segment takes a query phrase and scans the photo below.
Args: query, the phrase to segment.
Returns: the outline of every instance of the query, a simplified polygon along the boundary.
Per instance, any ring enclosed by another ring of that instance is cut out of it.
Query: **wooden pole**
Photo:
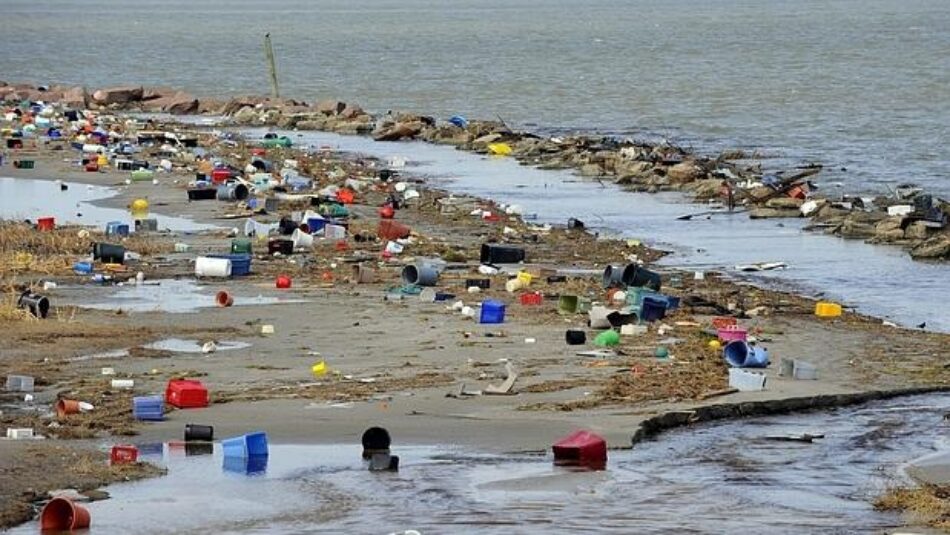
[[[264,40],[264,48],[265,56],[268,64],[272,93],[274,99],[280,99],[275,58],[273,49],[269,33],[266,33]]]

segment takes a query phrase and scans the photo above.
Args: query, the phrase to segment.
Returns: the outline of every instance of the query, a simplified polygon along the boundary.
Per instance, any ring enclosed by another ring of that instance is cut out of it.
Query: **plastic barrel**
[[[610,265],[605,267],[602,279],[604,288],[620,287],[624,286],[622,278],[624,269],[618,266]]]
[[[17,304],[18,308],[26,309],[34,316],[38,318],[45,319],[48,315],[50,304],[48,299],[44,296],[27,291],[20,295]]]
[[[439,276],[439,271],[434,265],[422,262],[405,266],[402,271],[402,278],[405,283],[420,286],[433,286],[437,283]]]
[[[488,243],[481,246],[480,255],[480,262],[483,264],[513,264],[525,261],[525,252],[523,248]]]
[[[662,279],[659,274],[633,263],[626,266],[623,271],[621,278],[622,282],[629,287],[644,287],[659,291],[661,287]]]
[[[216,190],[216,196],[218,200],[227,201],[242,201],[247,199],[249,195],[249,189],[243,184],[229,184],[218,186]]]
[[[196,277],[231,277],[232,265],[230,260],[226,258],[198,257],[195,262],[195,273]]]
[[[185,424],[184,439],[186,442],[191,441],[202,441],[209,442],[213,440],[213,426],[194,424]]]
[[[93,245],[93,258],[104,263],[123,264],[124,262],[126,250],[124,246],[98,242]]]
[[[723,356],[729,366],[734,367],[745,367],[751,353],[752,352],[750,347],[745,341],[739,340],[735,340],[728,343],[723,349]]]
[[[106,228],[106,236],[128,236],[130,229],[129,225],[124,223],[120,221],[113,221],[107,223]]]

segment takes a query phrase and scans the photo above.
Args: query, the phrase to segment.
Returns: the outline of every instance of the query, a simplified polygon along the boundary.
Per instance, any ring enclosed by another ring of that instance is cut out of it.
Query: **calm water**
[[[372,110],[411,109],[442,115],[499,116],[514,124],[578,128],[666,137],[703,149],[726,145],[767,149],[788,158],[769,165],[815,159],[835,168],[821,176],[825,184],[844,181],[849,191],[882,191],[884,184],[912,180],[949,195],[950,123],[950,2],[943,0],[672,0],[661,2],[646,0],[274,0],[166,0],[159,2],[130,2],[123,0],[4,0],[0,20],[0,78],[15,80],[41,80],[98,85],[127,82],[184,87],[204,95],[269,91],[260,42],[265,31],[273,34],[284,94],[310,99],[331,96],[353,100]]]
[[[200,456],[178,444],[141,445],[142,459],[169,466],[168,477],[108,487],[113,499],[90,504],[92,535],[133,531],[144,534],[179,533],[349,533],[384,534],[413,528],[423,533],[781,533],[882,533],[903,523],[898,515],[874,511],[870,503],[891,483],[903,480],[903,465],[921,456],[948,449],[948,424],[941,418],[950,405],[948,395],[932,395],[806,415],[757,418],[678,430],[628,451],[611,451],[606,472],[581,472],[552,465],[551,456],[486,453],[453,447],[393,445],[401,460],[399,474],[369,474],[359,456],[359,445],[271,445],[268,462],[237,467],[223,461],[219,447]],[[822,432],[827,437],[810,444],[767,440],[767,436]],[[36,533],[36,523],[27,523],[10,533]]]

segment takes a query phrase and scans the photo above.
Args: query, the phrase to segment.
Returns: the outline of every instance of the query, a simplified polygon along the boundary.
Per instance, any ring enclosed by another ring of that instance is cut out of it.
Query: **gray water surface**
[[[410,109],[442,116],[501,117],[515,125],[577,128],[669,138],[704,150],[730,146],[761,149],[797,160],[819,160],[829,165],[818,182],[844,181],[850,191],[883,191],[885,185],[910,180],[949,196],[950,127],[950,3],[943,0],[664,0],[451,0],[165,0],[161,2],[129,2],[125,0],[3,0],[0,21],[0,75],[5,80],[51,81],[99,86],[130,83],[180,87],[205,96],[270,92],[261,44],[264,32],[272,33],[283,95],[312,100],[331,97],[354,101],[371,110]]]
[[[33,179],[0,177],[0,219],[19,220],[35,220],[42,217],[55,217],[57,224],[69,224],[100,227],[103,231],[107,222],[118,221],[128,224],[134,233],[134,221],[128,210],[98,206],[93,202],[116,196],[118,192],[114,189],[108,187],[56,181]],[[147,217],[157,220],[159,229],[189,232],[215,228],[216,226],[194,222],[188,219],[151,213]]]
[[[487,453],[448,446],[393,445],[401,460],[399,473],[369,473],[360,458],[360,445],[272,445],[266,463],[240,466],[224,462],[219,446],[204,456],[180,443],[142,446],[142,459],[169,467],[167,477],[106,487],[112,499],[89,504],[92,535],[129,531],[145,534],[178,533],[351,533],[384,534],[411,529],[429,533],[862,533],[877,532],[904,525],[899,515],[875,511],[870,503],[890,485],[905,484],[904,465],[918,457],[950,449],[943,413],[950,409],[950,395],[938,394],[868,404],[860,407],[798,415],[755,418],[680,429],[626,451],[610,451],[607,471],[589,472],[553,466],[550,453],[542,455]],[[768,440],[768,436],[806,433],[822,433],[826,437],[809,444]],[[34,533],[37,524],[29,522],[10,533]]]

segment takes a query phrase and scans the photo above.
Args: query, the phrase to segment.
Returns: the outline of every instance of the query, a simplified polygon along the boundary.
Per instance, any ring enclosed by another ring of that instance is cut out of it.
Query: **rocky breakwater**
[[[268,126],[289,129],[330,131],[345,134],[370,135],[378,141],[418,140],[454,146],[462,150],[517,159],[520,163],[546,169],[572,169],[593,180],[610,181],[626,189],[643,192],[678,191],[710,206],[710,213],[740,209],[751,218],[809,218],[806,228],[849,238],[904,247],[914,259],[950,260],[950,204],[911,185],[899,185],[892,196],[825,195],[820,179],[821,166],[810,163],[782,172],[764,173],[759,156],[736,150],[704,156],[666,142],[656,143],[624,138],[585,135],[547,136],[512,129],[502,121],[471,121],[458,116],[445,120],[419,114],[389,112],[383,115],[371,115],[355,104],[330,99],[313,103],[289,99],[274,99],[257,96],[236,97],[226,101],[196,97],[170,88],[115,87],[89,91],[83,87],[39,86],[0,83],[0,99],[6,102],[60,102],[78,109],[225,115],[235,125]]]

